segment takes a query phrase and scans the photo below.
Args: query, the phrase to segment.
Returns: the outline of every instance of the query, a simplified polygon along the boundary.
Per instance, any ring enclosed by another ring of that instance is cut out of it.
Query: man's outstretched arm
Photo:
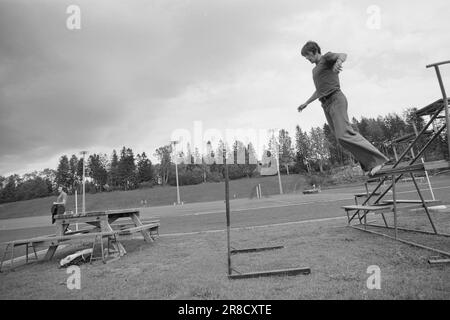
[[[317,99],[318,99],[317,91],[315,91],[311,97],[303,104],[298,107],[298,111],[300,112],[304,109],[311,103]]]

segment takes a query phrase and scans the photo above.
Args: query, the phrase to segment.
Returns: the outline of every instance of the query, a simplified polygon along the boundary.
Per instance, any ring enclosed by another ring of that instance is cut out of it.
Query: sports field
[[[323,190],[320,194],[306,195],[299,193],[273,196],[261,199],[235,199],[231,201],[232,247],[237,248],[283,245],[284,249],[274,251],[232,256],[233,267],[240,272],[246,272],[308,266],[312,274],[289,277],[276,277],[240,280],[228,280],[227,265],[224,201],[190,203],[180,206],[165,206],[141,208],[141,217],[145,220],[156,218],[161,222],[160,237],[149,245],[138,238],[124,242],[128,254],[119,260],[106,264],[99,261],[81,266],[81,290],[69,290],[66,284],[68,276],[65,269],[57,269],[59,259],[79,249],[72,247],[63,248],[52,262],[41,262],[19,267],[15,271],[0,273],[0,299],[235,299],[450,299],[448,264],[430,266],[428,259],[438,254],[349,228],[341,206],[353,203],[353,194],[362,191],[362,186]],[[47,215],[0,220],[0,241],[50,234],[54,231]],[[398,218],[401,225],[429,229],[424,211],[404,211]],[[400,235],[405,238],[444,250],[450,251],[450,239],[418,234]],[[445,204],[450,204],[450,176],[432,177],[435,197]],[[440,232],[450,233],[450,211],[432,212]],[[368,266],[379,266],[381,278],[381,289],[368,289]],[[416,199],[416,194],[411,183],[399,183],[397,190],[402,199]],[[370,215],[369,220],[379,221],[380,215]],[[427,184],[421,184],[428,199]]]

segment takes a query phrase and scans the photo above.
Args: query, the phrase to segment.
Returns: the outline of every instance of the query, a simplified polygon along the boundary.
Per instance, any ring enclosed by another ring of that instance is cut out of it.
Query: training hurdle
[[[426,66],[435,68],[443,98],[432,103],[416,112],[417,117],[430,116],[429,120],[421,131],[397,139],[396,143],[411,139],[412,140],[400,156],[396,155],[396,162],[391,166],[385,168],[376,174],[374,178],[370,179],[366,183],[366,194],[359,194],[367,199],[359,206],[355,197],[356,205],[341,207],[346,211],[349,227],[366,232],[392,239],[410,245],[438,253],[443,256],[450,257],[450,252],[442,250],[404,239],[399,238],[398,231],[421,233],[441,237],[450,237],[450,234],[439,232],[429,210],[429,204],[440,203],[435,198],[429,183],[432,200],[425,199],[418,185],[415,174],[419,173],[427,175],[427,171],[438,169],[450,169],[450,159],[430,162],[424,162],[422,156],[433,141],[447,129],[448,145],[450,157],[450,120],[448,106],[449,102],[443,84],[439,69],[439,65],[450,64],[450,60]],[[399,207],[405,204],[423,207],[433,231],[427,231],[398,227],[398,212],[403,208]],[[409,175],[415,187],[419,199],[411,200],[401,200],[397,198],[396,183],[400,181],[404,175]],[[366,215],[371,212],[381,214],[385,225],[367,223]],[[394,230],[394,236],[368,229],[368,226],[388,230]],[[394,213],[394,226],[388,225],[385,215],[387,213]],[[420,150],[414,155],[413,148],[418,146],[420,138],[427,138],[426,144],[420,146]],[[448,263],[450,259],[429,260],[429,264]],[[379,182],[373,191],[368,191],[368,182]],[[405,157],[410,151],[413,159],[405,162]],[[388,192],[392,192],[392,199],[384,199]],[[428,130],[431,125],[436,126],[435,120],[439,126],[434,130]],[[360,223],[355,225],[350,224],[356,217]],[[390,180],[385,190],[381,192],[381,187],[385,185]],[[445,121],[436,121],[444,118]]]
[[[233,255],[239,254],[259,252],[272,250],[283,249],[285,246],[280,246],[262,247],[254,248],[236,249],[231,247],[231,227],[230,210],[229,187],[229,179],[228,168],[226,160],[226,150],[224,149],[223,153],[224,157],[225,177],[225,200],[226,210],[227,238],[227,254],[228,276],[229,279],[239,279],[254,278],[272,276],[291,276],[300,274],[304,274],[306,275],[312,273],[309,267],[292,268],[246,273],[241,273],[232,266],[231,257]]]

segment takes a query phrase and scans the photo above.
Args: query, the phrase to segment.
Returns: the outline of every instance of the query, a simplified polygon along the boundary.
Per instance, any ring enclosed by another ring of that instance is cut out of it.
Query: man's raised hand
[[[342,62],[339,58],[334,65],[333,68],[333,72],[338,73],[342,71]]]
[[[306,108],[308,104],[305,103],[301,105],[298,107],[298,112],[302,112],[304,108],[305,109]]]

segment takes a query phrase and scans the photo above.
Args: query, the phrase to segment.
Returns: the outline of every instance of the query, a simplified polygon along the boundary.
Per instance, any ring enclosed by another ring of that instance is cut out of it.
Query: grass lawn
[[[20,267],[15,271],[0,274],[0,299],[7,299],[450,299],[450,277],[448,265],[432,266],[426,262],[434,253],[346,227],[345,222],[336,220],[321,222],[300,222],[287,225],[256,228],[242,228],[232,230],[232,246],[238,248],[278,245],[285,245],[284,249],[260,253],[236,255],[232,257],[233,267],[242,272],[309,266],[312,274],[287,277],[275,277],[239,280],[227,279],[226,250],[226,233],[221,231],[178,236],[171,235],[161,236],[155,243],[147,244],[139,239],[124,242],[128,254],[119,260],[104,265],[99,261],[81,266],[81,290],[70,290],[65,286],[68,276],[65,269],[58,269],[56,261],[46,262]],[[450,240],[426,235],[414,234],[415,241],[450,251]],[[368,277],[367,268],[372,265],[380,266],[381,273],[381,290],[369,290],[366,285]],[[444,232],[450,233],[450,213],[434,214],[441,226],[446,225]],[[409,219],[401,219],[409,225],[422,226],[423,217],[412,213]],[[62,258],[75,247],[58,253],[58,258]],[[373,216],[369,219],[381,221],[379,216]]]

